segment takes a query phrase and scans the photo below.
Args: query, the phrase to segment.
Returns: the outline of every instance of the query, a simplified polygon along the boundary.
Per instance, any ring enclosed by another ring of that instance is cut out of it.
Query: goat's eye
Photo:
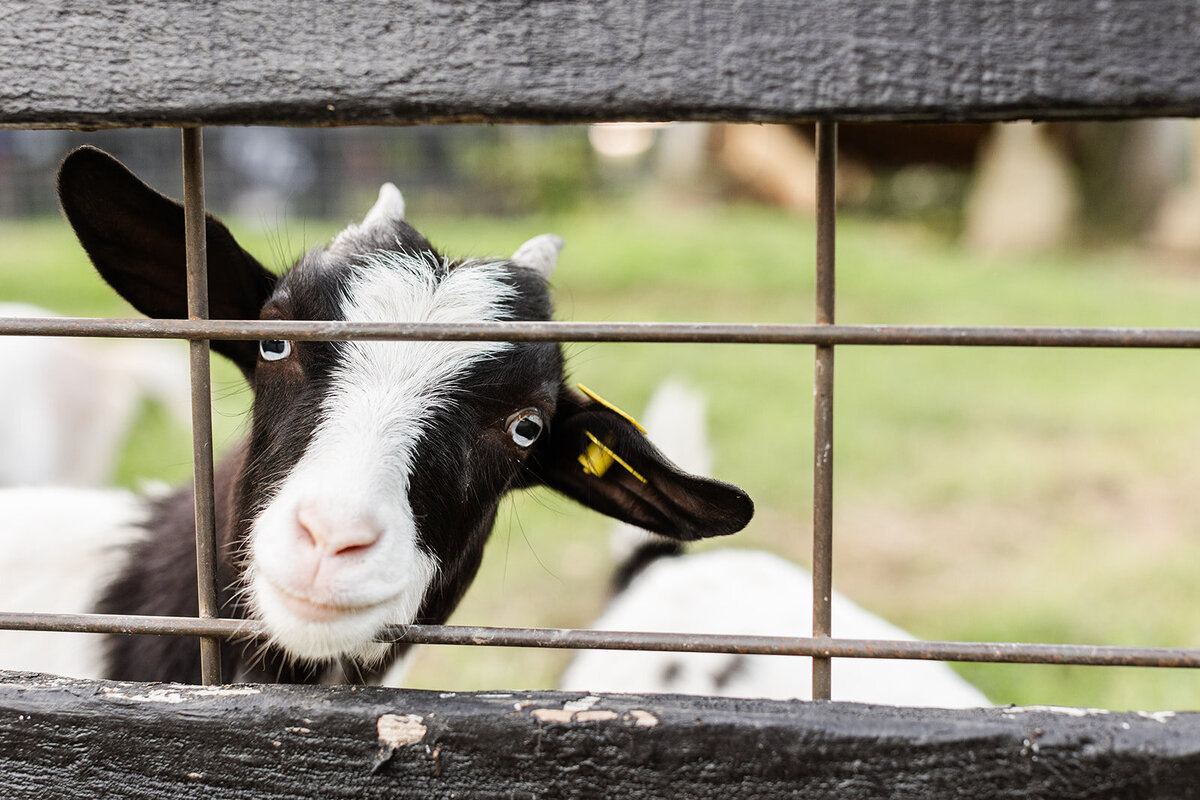
[[[261,340],[259,343],[260,354],[263,359],[267,361],[277,361],[286,358],[291,354],[292,348],[292,342],[285,340]]]
[[[529,447],[538,439],[544,428],[544,424],[541,414],[535,409],[530,408],[518,412],[510,417],[507,422],[507,430],[514,443],[523,448]]]

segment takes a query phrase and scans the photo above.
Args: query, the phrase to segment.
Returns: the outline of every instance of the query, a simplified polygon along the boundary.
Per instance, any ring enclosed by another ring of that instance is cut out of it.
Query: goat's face
[[[263,620],[273,642],[296,659],[317,660],[349,656],[368,662],[386,650],[374,640],[387,625],[445,619],[473,577],[501,497],[511,489],[545,484],[611,516],[676,538],[691,539],[739,531],[753,514],[749,498],[736,487],[683,473],[663,457],[625,417],[566,388],[559,345],[544,343],[448,342],[278,342],[213,341],[212,347],[235,362],[255,388],[252,429],[231,518],[239,521],[226,535],[237,548],[239,585],[251,614]],[[211,316],[220,319],[464,322],[550,319],[547,282],[561,242],[547,235],[530,240],[509,259],[448,261],[404,221],[400,193],[387,184],[361,225],[350,226],[326,248],[309,253],[280,279],[265,270],[211,217],[207,226]],[[82,147],[65,160],[59,179],[63,208],[101,275],[140,310],[159,318],[186,317],[182,211],[100,151]],[[627,467],[599,468],[585,455],[596,441],[619,455]]]
[[[256,397],[247,490],[254,520],[249,532],[249,602],[289,652],[310,657],[332,656],[367,647],[381,626],[415,620],[432,583],[472,569],[504,492],[525,482],[525,461],[555,412],[563,375],[559,347],[544,343],[444,342],[304,342],[262,341],[254,375]],[[310,253],[282,278],[261,313],[267,319],[460,322],[550,318],[545,273],[558,249],[554,239],[538,239],[512,260],[449,262],[395,214],[378,214],[378,204],[363,225],[347,229],[328,248]],[[541,260],[526,259],[531,249]]]

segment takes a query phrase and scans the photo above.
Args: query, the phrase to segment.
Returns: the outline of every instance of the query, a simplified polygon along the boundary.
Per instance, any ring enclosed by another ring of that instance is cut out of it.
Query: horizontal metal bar
[[[261,624],[253,621],[216,618],[97,614],[72,614],[33,612],[0,612],[0,630],[67,632],[73,633],[132,634],[187,636],[212,636],[226,638],[254,638],[263,634]]]
[[[459,626],[412,625],[387,628],[380,640],[404,643],[479,646],[530,647],[564,649],[640,650],[850,658],[935,660],[968,662],[1143,667],[1200,668],[1200,649],[994,642],[910,641],[793,637],[599,631],[555,628],[514,628]],[[267,632],[261,622],[247,620],[86,614],[0,613],[0,629],[35,631],[164,635],[217,636],[232,639],[264,638]]]
[[[722,634],[685,634],[557,629],[536,629],[445,626],[415,627],[397,631],[397,640],[417,643],[591,649],[637,650],[831,657],[1073,665],[1166,667],[1200,667],[1200,649],[1131,647],[1055,644],[876,640],[804,637],[747,636]]]
[[[754,344],[984,346],[995,347],[1200,348],[1200,328],[989,327],[877,325],[820,325],[753,323],[638,322],[351,323],[339,321],[277,321],[108,319],[78,318],[11,318],[0,318],[0,336],[65,336],[126,338],[243,340],[284,339],[303,341],[394,340],[731,343]]]

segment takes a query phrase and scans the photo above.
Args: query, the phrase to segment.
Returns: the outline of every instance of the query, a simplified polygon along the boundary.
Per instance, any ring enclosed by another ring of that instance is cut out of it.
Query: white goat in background
[[[0,375],[6,376],[0,395],[0,486],[58,485],[97,486],[109,483],[142,404],[147,397],[161,403],[179,425],[186,426],[189,416],[188,361],[185,349],[171,342],[6,336],[0,338]],[[51,317],[55,314],[38,306],[16,303],[0,303],[0,317]]]
[[[811,634],[812,582],[809,571],[766,551],[726,548],[684,555],[683,545],[623,524],[614,532],[613,541],[620,562],[614,582],[615,596],[592,628],[602,630],[789,636]],[[786,699],[811,697],[811,659],[785,656],[592,650],[578,653],[559,682],[562,689],[624,693],[667,693]],[[991,705],[984,695],[942,662],[837,658],[832,671],[832,699],[901,706],[974,707]],[[645,427],[667,454],[685,469],[708,473],[712,464],[707,442],[704,398],[677,382],[667,382],[655,393],[646,412]],[[835,636],[860,639],[913,640],[910,634],[836,593],[832,599],[832,629]]]

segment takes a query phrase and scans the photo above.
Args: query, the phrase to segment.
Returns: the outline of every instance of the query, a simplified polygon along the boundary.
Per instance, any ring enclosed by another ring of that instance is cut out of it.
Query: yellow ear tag
[[[646,484],[647,480],[588,430],[585,434],[591,442],[584,453],[579,456],[578,460],[586,474],[603,477],[615,461],[641,483]]]
[[[619,456],[607,445],[590,432],[585,430],[585,434],[591,442],[578,459],[585,473],[602,478],[615,462],[644,484],[648,483],[646,479]],[[589,398],[629,422],[645,436],[646,431],[633,417],[606,400],[582,384],[577,384],[579,390]]]

